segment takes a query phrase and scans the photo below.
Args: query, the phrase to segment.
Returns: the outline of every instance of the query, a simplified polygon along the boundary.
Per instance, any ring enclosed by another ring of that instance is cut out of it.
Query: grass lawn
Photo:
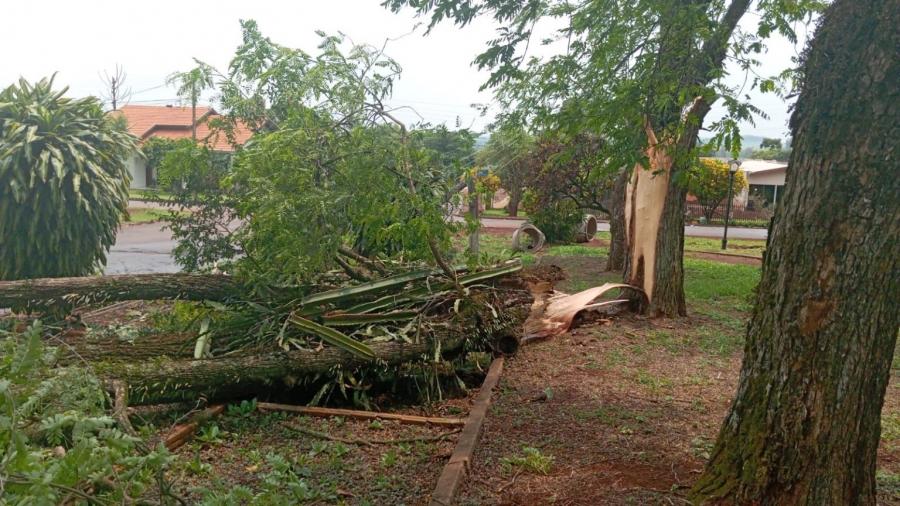
[[[509,217],[509,213],[501,209],[487,209],[480,214],[486,217]],[[527,218],[527,214],[523,211],[519,211],[517,214],[517,218]]]
[[[161,221],[166,221],[170,214],[169,210],[145,208],[129,208],[130,219],[127,221],[123,221],[123,224],[134,224],[149,223]],[[191,211],[179,211],[178,213],[183,216],[189,215]]]
[[[175,197],[170,193],[165,191],[152,189],[129,189],[128,191],[130,199],[147,199],[156,197],[165,200],[170,200]]]

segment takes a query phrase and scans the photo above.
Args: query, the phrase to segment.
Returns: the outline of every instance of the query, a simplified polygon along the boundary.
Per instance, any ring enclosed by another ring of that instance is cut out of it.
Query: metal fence
[[[770,211],[755,209],[744,204],[737,203],[733,203],[731,209],[731,214],[730,218],[736,220],[767,220],[774,214]],[[685,204],[686,212],[686,217],[693,219],[698,219],[706,216],[702,205],[695,202],[689,202]],[[726,203],[722,202],[713,212],[712,219],[724,219],[726,211]]]

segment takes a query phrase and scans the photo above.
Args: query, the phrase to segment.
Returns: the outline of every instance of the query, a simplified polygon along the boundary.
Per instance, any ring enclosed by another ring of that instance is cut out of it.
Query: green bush
[[[560,242],[567,243],[573,240],[578,227],[584,219],[584,213],[568,200],[561,200],[552,202],[548,205],[540,206],[533,193],[529,189],[526,193],[523,204],[528,217],[528,221],[542,232],[548,242]]]
[[[34,85],[22,80],[0,92],[0,280],[89,275],[106,262],[105,254],[114,243],[117,228],[128,202],[128,176],[125,160],[136,151],[136,138],[120,128],[105,114],[96,98],[69,99],[62,96],[67,90],[53,91],[53,80],[44,79]]]

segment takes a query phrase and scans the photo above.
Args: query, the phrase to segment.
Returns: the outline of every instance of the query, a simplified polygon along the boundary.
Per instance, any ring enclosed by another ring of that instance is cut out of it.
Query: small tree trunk
[[[520,191],[511,191],[508,206],[508,217],[518,217],[518,209],[520,201]]]
[[[719,433],[708,467],[693,489],[694,503],[778,505],[875,505],[876,499],[875,469],[880,430],[880,418],[900,321],[900,189],[897,140],[900,135],[900,0],[836,0],[822,17],[814,39],[804,57],[804,81],[791,123],[794,142],[784,196],[777,208],[750,325],[737,394]]]
[[[627,170],[623,170],[617,177],[614,184],[612,195],[612,204],[610,212],[610,231],[611,235],[607,267],[607,271],[620,271],[624,269],[627,252],[625,229],[625,206],[626,190],[629,178],[629,174]]]

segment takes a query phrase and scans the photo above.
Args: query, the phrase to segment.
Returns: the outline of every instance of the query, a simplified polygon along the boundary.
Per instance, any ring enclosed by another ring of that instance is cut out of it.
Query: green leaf
[[[435,270],[418,270],[354,286],[314,294],[302,299],[301,305],[305,306],[330,303],[332,304],[349,299],[363,297],[403,286],[410,282],[420,280],[434,274]]]
[[[343,313],[326,315],[322,317],[324,323],[329,326],[353,326],[395,321],[408,320],[418,316],[418,311],[411,310],[409,311],[398,311],[381,314],[357,314]]]
[[[375,359],[374,351],[366,345],[354,340],[338,331],[323,326],[316,323],[297,316],[292,316],[288,320],[297,327],[318,336],[330,344],[365,359]]]

